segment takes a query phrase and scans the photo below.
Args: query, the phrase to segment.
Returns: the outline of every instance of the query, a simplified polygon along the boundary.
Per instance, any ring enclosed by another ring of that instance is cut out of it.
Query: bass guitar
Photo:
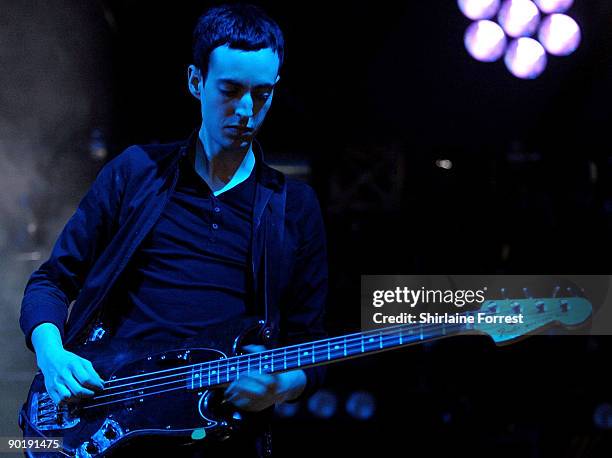
[[[219,401],[221,390],[235,380],[252,374],[275,373],[336,362],[460,334],[487,334],[499,345],[507,344],[551,326],[576,327],[586,322],[592,314],[592,307],[588,300],[578,297],[554,298],[489,300],[482,303],[480,310],[455,314],[464,318],[455,323],[415,324],[398,325],[271,349],[257,353],[240,354],[241,347],[257,329],[257,323],[244,324],[234,333],[238,336],[229,342],[224,337],[230,333],[227,329],[212,331],[205,344],[186,342],[172,348],[165,344],[104,339],[87,342],[69,350],[90,361],[105,381],[104,388],[93,396],[74,403],[56,405],[46,391],[43,376],[40,372],[35,376],[19,417],[19,422],[25,437],[45,440],[62,439],[60,449],[46,452],[25,452],[29,457],[60,457],[95,458],[109,456],[131,441],[155,437],[187,443],[227,438],[241,424],[241,412],[230,410]],[[483,317],[523,316],[521,320],[512,320],[479,319]]]

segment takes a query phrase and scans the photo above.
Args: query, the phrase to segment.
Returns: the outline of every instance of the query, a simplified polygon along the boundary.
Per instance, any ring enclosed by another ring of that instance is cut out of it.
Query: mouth
[[[251,128],[246,127],[242,126],[227,126],[226,129],[228,129],[232,131],[233,132],[238,133],[244,135],[252,134],[254,130]]]

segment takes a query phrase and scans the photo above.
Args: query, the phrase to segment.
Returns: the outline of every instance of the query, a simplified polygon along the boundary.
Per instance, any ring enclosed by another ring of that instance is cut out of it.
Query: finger
[[[104,381],[102,378],[94,368],[92,364],[89,360],[82,358],[82,362],[86,369],[89,375],[95,380],[97,380],[96,384],[99,384],[100,388],[104,388]]]
[[[272,405],[274,403],[264,399],[262,400],[255,400],[247,398],[238,398],[231,401],[234,406],[242,410],[252,412],[257,412],[262,410]]]
[[[261,410],[262,403],[266,405],[272,405],[264,398],[257,397],[253,398],[247,396],[243,396],[237,393],[230,396],[228,400],[231,404],[240,409],[250,411],[256,411]]]
[[[226,392],[228,396],[236,395],[242,397],[255,398],[263,396],[267,393],[266,387],[262,384],[252,379],[248,379],[244,378],[237,382],[231,387]]]
[[[262,352],[266,351],[266,349],[263,345],[249,344],[251,345],[246,345],[242,348],[248,353],[253,353]]]
[[[93,396],[96,393],[84,387],[73,377],[71,373],[63,378],[63,383],[70,391],[75,398],[81,398]]]
[[[68,402],[71,397],[71,392],[62,384],[56,384],[51,393],[52,397],[57,405],[61,403]]]
[[[83,365],[79,365],[74,368],[73,373],[74,378],[83,386],[93,390],[99,390],[103,388],[103,385],[98,381],[99,377],[87,370],[87,368],[82,366]]]
[[[276,388],[278,383],[276,376],[269,374],[254,374],[247,377],[263,385],[268,391],[272,390],[273,392]]]

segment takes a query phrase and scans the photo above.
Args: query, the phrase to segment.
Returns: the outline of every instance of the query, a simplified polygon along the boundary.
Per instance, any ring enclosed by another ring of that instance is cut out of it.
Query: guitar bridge
[[[74,416],[69,406],[63,403],[59,406],[55,404],[47,392],[42,393],[34,393],[33,396],[30,409],[30,417],[33,425],[39,430],[60,430],[72,428],[79,423],[80,419]]]

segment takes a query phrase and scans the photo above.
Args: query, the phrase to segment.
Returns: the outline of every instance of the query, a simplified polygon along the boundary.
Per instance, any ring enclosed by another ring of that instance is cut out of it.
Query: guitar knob
[[[97,454],[99,451],[99,449],[97,445],[93,442],[88,442],[86,448],[85,448],[88,453],[93,454]]]

